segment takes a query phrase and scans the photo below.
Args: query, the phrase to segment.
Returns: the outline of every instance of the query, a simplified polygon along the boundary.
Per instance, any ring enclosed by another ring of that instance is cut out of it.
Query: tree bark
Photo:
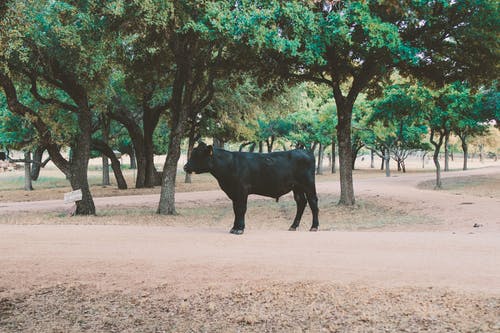
[[[187,159],[188,161],[191,157],[191,155],[194,148],[195,142],[195,136],[194,131],[191,131],[188,140]],[[186,172],[185,177],[185,183],[192,183],[192,177],[191,173]]]
[[[449,138],[450,134],[448,131],[445,135],[444,144],[445,152],[445,160],[444,171],[447,172],[449,171]]]
[[[137,165],[136,158],[135,150],[133,146],[133,144],[129,152],[130,165],[130,169],[135,170],[137,169]]]
[[[370,149],[370,168],[374,169],[372,168],[376,167],[374,165],[374,150],[372,149]]]
[[[145,163],[145,180],[144,187],[149,188],[153,187],[161,184],[161,179],[157,179],[157,172],[156,168],[154,164],[154,152],[153,137],[154,131],[158,124],[161,113],[159,109],[150,108],[148,105],[149,99],[150,99],[147,93],[143,101],[143,125],[144,129],[143,136],[144,143]]]
[[[160,196],[160,200],[157,213],[164,215],[173,215],[177,214],[175,207],[175,185],[178,161],[180,157],[182,136],[184,135],[184,131],[188,116],[188,111],[184,108],[191,105],[193,97],[192,83],[192,56],[189,51],[189,36],[184,36],[184,38],[175,40],[173,44],[176,54],[176,60],[177,68],[173,84],[171,110],[171,130],[169,136],[169,144],[168,151],[162,174],[162,183]]]
[[[123,125],[127,130],[132,141],[132,146],[135,156],[137,171],[135,186],[137,188],[144,188],[146,183],[146,176],[147,162],[145,149],[144,136],[141,128],[137,122],[131,117],[121,102],[119,98],[114,98],[113,102],[118,106],[116,110],[111,109],[108,113],[110,117]]]
[[[45,160],[42,163],[43,154],[46,150],[45,147],[41,146],[37,146],[33,153],[33,161],[31,168],[31,179],[34,181],[38,180],[41,169],[41,168],[45,167],[48,162],[50,161],[50,157]]]
[[[107,156],[104,154],[102,154],[102,186],[109,186],[110,184],[109,163]],[[110,122],[109,118],[105,115],[103,113],[102,118],[102,130],[103,142],[107,145],[108,145],[109,139],[109,132]]]
[[[441,174],[441,168],[439,160],[440,149],[442,145],[444,138],[445,134],[443,132],[439,131],[438,135],[439,135],[438,141],[435,140],[435,130],[431,129],[430,141],[431,143],[434,147],[433,159],[436,169],[436,183],[435,188],[437,189],[441,189],[442,187]]]
[[[113,172],[114,172],[115,178],[117,182],[117,187],[120,189],[127,189],[127,184],[122,172],[121,168],[121,164],[113,151],[105,142],[98,140],[94,139],[92,142],[92,148],[101,152],[103,156],[105,156],[110,159]]]
[[[24,171],[25,177],[24,175],[25,181],[24,190],[27,191],[32,191],[33,189],[32,185],[31,170],[31,152],[28,151],[24,153],[24,161],[25,159],[24,166]]]
[[[331,170],[332,174],[335,174],[336,172],[336,145],[335,140],[336,139],[332,138],[332,142],[331,155],[332,161]]]
[[[352,114],[353,104],[349,104],[344,101],[338,101],[337,97],[336,99],[338,119],[337,132],[337,140],[339,147],[339,160],[340,182],[341,190],[339,204],[350,206],[355,205],[352,171],[352,162],[351,127]]]
[[[390,150],[387,148],[386,148],[384,156],[385,165],[385,169],[386,177],[390,177],[391,176],[390,169]]]
[[[467,170],[468,168],[468,145],[465,140],[462,141],[463,157],[463,170]]]
[[[322,169],[322,164],[323,158],[324,148],[322,143],[319,143],[318,157],[317,164],[316,174],[318,175],[322,175],[323,174]]]

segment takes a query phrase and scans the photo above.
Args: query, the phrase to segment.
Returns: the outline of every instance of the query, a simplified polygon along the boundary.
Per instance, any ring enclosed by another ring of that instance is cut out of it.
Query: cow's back
[[[314,186],[314,178],[315,162],[313,154],[305,150],[298,149],[283,152],[261,153],[252,153],[234,152],[233,160],[235,164],[234,169],[237,174],[238,180],[242,186],[246,188],[250,194],[258,194],[277,198],[287,193],[296,188],[305,191],[307,187]]]

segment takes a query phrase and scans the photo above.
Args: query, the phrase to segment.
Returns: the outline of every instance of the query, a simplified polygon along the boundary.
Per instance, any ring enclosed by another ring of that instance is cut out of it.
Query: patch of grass
[[[210,204],[195,205],[191,203],[177,204],[177,210],[179,214],[175,216],[165,216],[156,214],[156,207],[109,207],[98,210],[97,216],[69,216],[69,210],[64,212],[55,212],[19,213],[0,216],[0,224],[87,224],[110,225],[162,225],[188,227],[215,227],[230,228],[234,220],[234,215],[231,203],[225,200],[221,200]],[[420,216],[385,204],[376,200],[368,198],[361,200],[353,207],[338,206],[338,197],[331,195],[323,195],[320,199],[320,230],[328,231],[335,230],[352,231],[391,228],[411,225],[436,223],[427,216]],[[280,198],[278,203],[270,199],[254,199],[249,201],[246,217],[246,225],[248,230],[287,230],[295,217],[296,209],[295,201],[290,197]],[[299,229],[306,230],[310,228],[312,217],[311,211],[307,205]]]
[[[492,174],[494,175],[482,176],[452,177],[442,179],[442,190],[453,192],[457,194],[467,194],[477,196],[497,197],[500,196],[500,174]],[[435,180],[432,180],[423,182],[418,185],[418,189],[434,189],[435,185]]]

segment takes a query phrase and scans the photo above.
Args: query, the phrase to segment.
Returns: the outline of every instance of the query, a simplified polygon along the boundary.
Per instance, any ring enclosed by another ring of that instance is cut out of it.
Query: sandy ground
[[[207,226],[203,220],[195,227],[164,226],[136,225],[0,225],[0,331],[11,332],[29,331],[70,332],[90,331],[129,332],[365,332],[398,331],[420,332],[500,332],[500,197],[494,194],[477,196],[457,191],[438,191],[418,188],[418,184],[433,179],[433,174],[422,173],[384,178],[379,177],[356,180],[355,189],[358,197],[387,203],[408,213],[431,216],[440,223],[407,225],[386,230],[361,232],[325,231],[314,233],[249,228],[242,237],[226,233],[230,226]],[[117,205],[125,207],[156,207],[158,195],[96,198],[97,209]],[[68,207],[58,201],[0,204],[0,214],[15,214],[20,211],[63,210]],[[220,190],[177,194],[177,201],[190,207],[217,202],[229,203]],[[500,166],[454,173],[445,177],[499,176]],[[317,183],[319,197],[338,193],[338,182]]]

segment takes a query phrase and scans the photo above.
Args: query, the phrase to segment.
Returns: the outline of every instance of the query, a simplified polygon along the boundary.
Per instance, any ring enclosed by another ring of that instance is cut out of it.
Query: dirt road
[[[495,233],[469,234],[410,232],[272,232],[254,231],[242,237],[237,237],[227,234],[226,230],[131,226],[23,226],[1,225],[0,230],[0,262],[2,267],[0,285],[12,289],[67,282],[93,283],[105,289],[147,287],[168,284],[187,292],[210,286],[233,287],[262,280],[289,282],[307,281],[349,283],[358,283],[383,287],[402,287],[407,286],[438,287],[500,295],[500,248],[499,235]]]
[[[342,232],[338,231],[298,232],[252,229],[242,236],[230,235],[225,227],[170,227],[138,225],[0,225],[0,329],[8,332],[31,331],[131,331],[244,331],[252,332],[275,331],[361,331],[469,331],[488,332],[500,330],[500,199],[496,197],[467,195],[450,192],[416,189],[417,183],[433,178],[433,174],[356,180],[355,188],[360,197],[378,198],[389,201],[405,210],[433,216],[443,222],[436,225],[411,226],[401,231]],[[156,206],[157,195],[144,196],[97,198],[96,206]],[[195,206],[199,203],[227,200],[221,190],[193,193],[178,193],[177,201]],[[40,203],[0,203],[0,213],[7,214],[22,210],[64,209],[60,201]],[[331,182],[318,183],[318,193],[335,193],[339,185]],[[500,172],[500,167],[470,171],[467,175],[484,175]],[[473,223],[481,223],[482,228],[472,228]]]

